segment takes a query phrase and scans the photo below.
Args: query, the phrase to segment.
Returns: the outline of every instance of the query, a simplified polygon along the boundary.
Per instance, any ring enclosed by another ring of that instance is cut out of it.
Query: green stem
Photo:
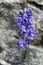
[[[29,48],[26,48],[26,53],[27,61],[28,65],[29,65]]]

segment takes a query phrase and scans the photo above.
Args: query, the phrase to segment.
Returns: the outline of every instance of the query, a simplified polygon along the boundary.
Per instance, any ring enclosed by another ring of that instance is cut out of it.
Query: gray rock
[[[9,64],[5,61],[4,60],[0,60],[0,65],[12,65],[10,64]]]
[[[43,5],[43,0],[26,0],[29,2],[35,2],[37,4]]]
[[[5,2],[10,3],[14,2],[14,3],[18,2],[16,3],[23,3],[27,1],[25,0],[0,0],[0,3],[4,2],[5,4]]]
[[[30,65],[43,65],[43,48],[39,47],[40,48],[33,46],[30,45],[29,49],[30,47]]]

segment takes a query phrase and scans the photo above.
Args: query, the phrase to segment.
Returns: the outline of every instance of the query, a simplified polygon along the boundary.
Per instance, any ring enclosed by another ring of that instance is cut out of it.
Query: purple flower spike
[[[24,13],[22,9],[19,11],[19,16],[22,16]]]
[[[33,40],[35,36],[35,31],[34,27],[32,27],[33,18],[32,17],[32,9],[30,9],[28,8],[25,13],[24,13],[22,9],[19,11],[19,15],[17,21],[18,26],[20,30],[20,34],[22,35],[23,33],[22,39],[19,39],[19,48],[21,51],[25,50],[25,48],[29,46],[30,42],[30,40]]]

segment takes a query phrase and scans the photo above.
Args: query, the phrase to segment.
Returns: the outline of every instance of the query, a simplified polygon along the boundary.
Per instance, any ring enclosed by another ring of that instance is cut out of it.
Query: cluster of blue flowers
[[[24,11],[21,9],[19,12],[18,19],[17,20],[17,24],[21,32],[21,35],[24,34],[24,37],[21,39],[19,39],[19,49],[22,50],[20,51],[25,50],[26,45],[29,45],[30,44],[30,40],[34,40],[33,39],[35,35],[35,30],[33,26],[32,25],[33,18],[32,17],[32,10],[28,8],[27,7],[25,14]]]

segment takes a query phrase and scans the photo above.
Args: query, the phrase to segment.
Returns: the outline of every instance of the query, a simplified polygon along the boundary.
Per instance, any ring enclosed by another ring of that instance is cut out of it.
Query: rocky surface
[[[43,65],[43,48],[39,47],[32,46],[30,45],[29,49],[30,47],[30,65]]]
[[[6,3],[4,2],[11,3],[13,2],[14,3],[23,3],[27,1],[25,0],[0,0],[0,4],[2,2]]]
[[[33,21],[33,26],[35,27],[36,33],[35,39],[30,43],[33,45],[42,45],[43,47],[43,6],[42,8],[43,4],[41,4],[41,1],[43,3],[43,0],[39,1],[40,0],[33,0],[35,1],[31,0],[0,0],[0,65],[3,64],[1,65],[6,65],[4,64],[9,65],[27,65],[26,61],[25,60],[25,54],[26,54],[24,50],[24,52],[20,52],[18,48],[18,40],[20,37],[19,33],[19,29],[16,23],[19,11],[20,7],[21,8],[24,10],[26,8],[32,8],[33,16],[34,20]],[[29,49],[30,47],[30,65],[43,65],[43,48],[38,47],[40,48],[38,48],[34,46],[30,46]],[[19,3],[16,3],[17,2]],[[30,3],[31,2],[33,3]]]
[[[35,2],[37,4],[43,5],[43,0],[27,0],[27,2]]]
[[[3,60],[0,60],[0,65],[11,65]]]

